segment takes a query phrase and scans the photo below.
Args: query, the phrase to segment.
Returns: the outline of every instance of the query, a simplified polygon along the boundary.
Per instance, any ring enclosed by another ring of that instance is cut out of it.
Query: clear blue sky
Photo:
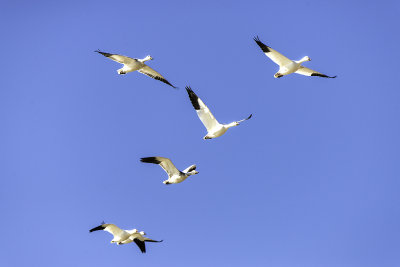
[[[1,219],[0,266],[147,266],[179,266],[368,267],[400,267],[399,122],[399,1],[393,1],[221,1],[6,1],[0,3],[1,54],[0,105],[0,203]],[[310,78],[294,74],[280,79],[272,78],[278,67],[266,57],[251,38],[258,34],[262,41],[295,60],[307,55],[313,60],[304,65],[329,75],[338,75],[337,79]],[[201,140],[206,133],[183,88],[189,84],[221,122],[230,122],[254,114],[253,118],[218,139]],[[155,59],[148,64],[181,89],[175,89],[135,72],[121,77],[116,72],[120,65],[94,53],[96,49],[142,58],[149,54]],[[103,220],[127,229],[136,228],[146,231],[150,238],[164,239],[164,243],[148,244],[148,253],[142,255],[135,245],[110,245],[111,235],[104,232],[88,233]],[[167,175],[158,166],[140,163],[139,158],[156,155],[170,157],[180,169],[196,163],[200,173],[181,184],[168,186],[161,183]]]

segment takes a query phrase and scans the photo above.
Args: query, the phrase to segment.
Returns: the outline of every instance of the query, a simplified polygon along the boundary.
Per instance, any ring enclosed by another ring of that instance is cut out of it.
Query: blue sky
[[[0,246],[0,266],[116,266],[262,266],[291,267],[400,266],[399,130],[398,17],[400,6],[398,1],[250,1],[238,3],[230,1],[59,1],[1,1],[0,20],[2,57],[0,87],[0,200],[2,239]],[[328,75],[338,75],[337,80],[292,75],[279,79],[272,78],[278,67],[266,57],[251,38],[258,34],[262,41],[294,60],[307,55],[313,60],[303,64]],[[209,107],[220,122],[230,122],[254,114],[253,118],[214,140],[202,140],[206,132],[183,89],[188,84]],[[141,58],[149,54],[155,59],[148,64],[164,75],[179,91],[136,72],[120,77],[116,72],[120,65],[92,52],[96,49]],[[134,244],[118,246],[109,243],[111,236],[104,232],[88,233],[103,220],[127,229],[139,228],[155,239],[164,239],[163,243],[147,244],[147,253],[142,255]],[[166,175],[158,166],[140,163],[139,158],[156,155],[170,157],[180,170],[197,163],[199,174],[178,185],[166,186],[162,183]]]

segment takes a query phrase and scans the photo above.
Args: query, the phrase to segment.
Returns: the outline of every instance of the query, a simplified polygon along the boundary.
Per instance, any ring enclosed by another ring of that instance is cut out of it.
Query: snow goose
[[[95,52],[99,53],[108,58],[119,63],[123,64],[122,68],[117,70],[118,74],[122,75],[126,74],[130,72],[137,71],[148,76],[152,78],[163,82],[173,87],[174,88],[176,88],[159,73],[143,63],[147,61],[154,59],[149,55],[147,56],[143,59],[132,58],[125,56],[116,54],[112,54],[96,50]]]
[[[185,179],[192,175],[198,174],[200,172],[196,171],[195,172],[196,166],[197,165],[192,165],[182,171],[180,171],[177,169],[169,158],[161,157],[148,157],[144,158],[141,158],[141,162],[147,163],[151,163],[160,165],[168,175],[168,180],[163,181],[163,183],[167,185],[170,184],[175,184],[183,182]]]
[[[258,36],[253,39],[259,46],[265,54],[267,56],[274,62],[279,65],[280,69],[273,77],[278,78],[292,73],[296,73],[307,76],[317,76],[327,78],[336,78],[336,76],[331,77],[321,73],[302,66],[301,63],[312,60],[307,56],[303,57],[300,61],[294,61],[289,59],[270,47],[261,42]]]
[[[201,99],[197,96],[189,86],[185,86],[187,91],[191,102],[193,106],[196,111],[198,116],[208,131],[207,135],[203,138],[204,140],[218,137],[224,134],[228,129],[232,127],[237,126],[242,122],[251,118],[252,114],[245,119],[239,121],[235,121],[228,124],[220,124],[215,118],[211,112]]]
[[[145,242],[161,242],[164,240],[157,241],[146,237],[143,235],[147,235],[143,231],[139,232],[137,229],[127,230],[123,230],[121,229],[117,226],[113,224],[106,224],[103,222],[102,224],[89,230],[89,232],[97,231],[102,230],[106,231],[112,234],[113,236],[113,240],[112,238],[111,243],[115,243],[118,245],[123,244],[127,244],[133,242],[137,243],[136,244],[140,249],[142,253],[146,253]]]

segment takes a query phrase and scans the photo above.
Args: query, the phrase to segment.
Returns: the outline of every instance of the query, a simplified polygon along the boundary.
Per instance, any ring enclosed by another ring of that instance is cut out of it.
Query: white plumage
[[[300,61],[294,61],[289,59],[270,47],[261,42],[258,36],[253,39],[259,46],[265,54],[267,56],[280,67],[279,71],[274,75],[275,79],[292,73],[296,73],[307,76],[317,76],[327,78],[336,78],[336,76],[331,77],[321,73],[302,66],[301,63],[312,60],[307,56],[303,57]]]
[[[168,179],[162,182],[165,184],[174,184],[183,182],[187,178],[192,175],[198,174],[200,172],[196,171],[195,172],[196,166],[197,165],[192,165],[182,171],[180,171],[177,169],[169,158],[161,157],[148,157],[144,158],[141,158],[141,162],[147,163],[151,163],[160,165],[168,175]]]
[[[224,134],[228,129],[232,127],[237,126],[242,122],[251,118],[252,114],[245,119],[238,121],[232,122],[228,124],[220,124],[215,118],[209,109],[204,103],[193,91],[189,86],[185,86],[187,91],[191,102],[196,111],[199,118],[202,122],[206,128],[208,133],[203,139],[210,139],[218,137]]]
[[[162,242],[163,240],[159,241],[153,240],[149,238],[145,237],[145,232],[141,231],[140,233],[137,229],[127,230],[123,230],[113,224],[106,224],[104,223],[100,225],[89,230],[90,232],[102,230],[106,231],[112,234],[113,236],[113,240],[112,238],[111,243],[115,243],[118,245],[123,244],[127,244],[133,242],[139,247],[142,253],[146,252],[145,242]]]
[[[118,74],[122,75],[130,72],[137,71],[148,76],[152,78],[163,82],[173,87],[174,88],[176,88],[159,73],[150,67],[143,63],[145,62],[154,59],[149,55],[147,56],[143,59],[132,58],[125,56],[116,54],[112,54],[96,50],[95,52],[99,53],[108,58],[121,64],[123,64],[122,68],[117,70]]]

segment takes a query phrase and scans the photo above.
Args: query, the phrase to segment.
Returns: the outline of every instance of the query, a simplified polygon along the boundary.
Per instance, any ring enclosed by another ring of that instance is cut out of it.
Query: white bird
[[[307,56],[303,57],[300,61],[294,61],[289,59],[270,47],[261,42],[258,36],[253,39],[259,46],[265,54],[267,56],[274,62],[279,65],[280,69],[274,76],[275,78],[279,78],[288,74],[295,73],[307,76],[317,76],[327,78],[336,78],[336,76],[331,77],[316,71],[312,70],[301,65],[302,63],[308,61],[312,60]]]
[[[145,158],[141,158],[141,162],[147,163],[151,163],[160,165],[168,175],[168,179],[162,182],[167,185],[170,184],[175,184],[183,182],[187,178],[192,175],[198,174],[199,172],[194,170],[196,169],[196,165],[192,165],[182,171],[180,171],[177,169],[169,158],[161,157],[147,157]]]
[[[242,122],[251,118],[252,114],[245,119],[239,121],[235,121],[228,124],[220,124],[215,118],[209,109],[204,103],[192,90],[189,86],[185,86],[187,91],[191,102],[193,106],[196,111],[198,116],[208,131],[207,135],[203,137],[204,140],[218,137],[224,134],[228,129],[232,127],[237,126]]]
[[[130,72],[137,71],[148,76],[152,78],[163,82],[173,87],[174,88],[176,88],[159,73],[143,63],[147,61],[154,59],[149,55],[147,56],[143,59],[132,58],[125,56],[116,54],[112,54],[96,50],[95,52],[99,53],[106,57],[119,63],[123,64],[122,68],[117,70],[118,74],[122,75],[126,74]]]
[[[103,222],[102,224],[88,231],[91,232],[101,230],[107,231],[113,235],[113,240],[112,238],[111,243],[115,243],[118,245],[123,244],[127,244],[133,242],[137,243],[136,244],[140,249],[142,253],[146,253],[145,242],[162,242],[163,240],[159,241],[153,240],[144,236],[146,233],[142,231],[140,233],[137,229],[127,230],[123,230],[113,224],[106,224]]]

